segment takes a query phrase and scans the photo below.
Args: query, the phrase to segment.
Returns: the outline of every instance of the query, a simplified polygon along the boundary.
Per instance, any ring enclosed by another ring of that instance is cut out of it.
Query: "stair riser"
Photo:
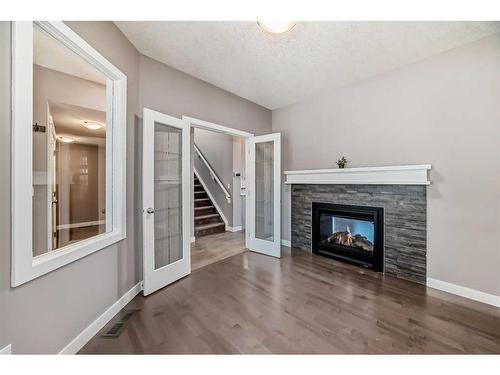
[[[208,198],[207,200],[199,201],[195,201],[194,203],[194,207],[198,207],[211,206],[212,204],[210,200]]]
[[[215,207],[207,207],[199,210],[195,210],[195,218],[198,216],[203,216],[205,215],[217,213]]]
[[[204,191],[200,191],[198,192],[194,192],[194,197],[195,199],[208,198],[208,196],[206,192]]]
[[[195,216],[195,228],[196,230],[196,226],[214,223],[222,222],[220,216],[213,216],[215,217],[205,218],[196,218]]]
[[[221,233],[225,232],[225,228],[224,226],[220,226],[218,227],[210,228],[202,230],[196,230],[195,228],[195,235],[196,237],[200,237],[217,233]]]
[[[200,185],[201,186],[194,186],[194,190],[195,192],[202,191],[206,191],[202,188],[204,187]]]

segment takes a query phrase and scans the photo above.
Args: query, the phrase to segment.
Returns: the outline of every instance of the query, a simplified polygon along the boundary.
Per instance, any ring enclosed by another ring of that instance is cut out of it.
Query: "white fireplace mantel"
[[[298,170],[294,171],[285,171],[286,179],[285,184],[370,184],[375,185],[379,184],[390,185],[430,185],[429,171],[431,167],[430,163],[424,165],[410,165],[396,166],[370,167],[335,169]]]

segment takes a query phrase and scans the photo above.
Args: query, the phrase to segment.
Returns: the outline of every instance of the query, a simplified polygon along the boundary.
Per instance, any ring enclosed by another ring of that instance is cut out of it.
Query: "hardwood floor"
[[[137,296],[125,309],[141,309],[128,322],[121,335],[114,339],[95,337],[82,349],[82,353],[296,353],[500,353],[500,309],[435,290],[294,249],[284,248],[281,260],[247,251],[202,268],[183,279],[147,297]]]
[[[217,234],[212,234],[207,236],[196,238],[196,242],[191,245],[191,253],[192,271],[196,270],[200,268],[246,251],[244,232],[224,232]]]

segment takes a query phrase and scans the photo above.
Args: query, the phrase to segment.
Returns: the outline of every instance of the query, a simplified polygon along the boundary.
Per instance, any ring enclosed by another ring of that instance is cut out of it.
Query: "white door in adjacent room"
[[[246,246],[249,250],[279,258],[281,254],[281,141],[279,132],[266,135],[251,137],[246,140],[247,151],[246,168],[247,177],[246,222]]]
[[[143,196],[143,259],[144,281],[144,295],[147,295],[191,273],[190,224],[190,126],[188,122],[145,108],[143,119],[143,138],[142,143],[143,149],[142,172]]]

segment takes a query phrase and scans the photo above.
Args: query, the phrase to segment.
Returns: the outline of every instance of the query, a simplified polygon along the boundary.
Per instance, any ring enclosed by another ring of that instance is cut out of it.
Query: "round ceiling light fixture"
[[[70,137],[64,136],[59,136],[58,139],[63,142],[66,143],[71,143],[75,141],[75,139]]]
[[[283,33],[291,30],[296,24],[296,22],[290,21],[257,21],[257,24],[264,30],[268,32],[277,34],[279,33]]]
[[[93,121],[84,121],[83,120],[82,125],[88,129],[92,130],[96,130],[102,128],[103,126],[101,123]]]

